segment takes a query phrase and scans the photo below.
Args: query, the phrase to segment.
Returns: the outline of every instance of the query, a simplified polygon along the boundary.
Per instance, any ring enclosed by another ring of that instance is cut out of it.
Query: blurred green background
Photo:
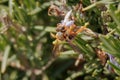
[[[84,25],[85,22],[89,22],[90,24],[88,27],[95,32],[101,34],[103,34],[103,36],[99,36],[100,38],[87,41],[78,37],[76,40],[76,42],[82,51],[87,56],[85,61],[85,65],[84,63],[82,63],[76,67],[75,65],[74,65],[77,58],[78,54],[75,53],[67,43],[62,43],[64,44],[63,55],[60,56],[56,58],[53,58],[53,54],[52,50],[54,46],[53,45],[52,43],[55,39],[51,37],[50,33],[56,33],[55,29],[58,22],[59,23],[63,18],[64,17],[56,16],[49,16],[48,14],[48,10],[51,4],[61,5],[62,0],[0,0],[0,67],[0,76],[1,80],[113,80],[115,79],[120,80],[119,76],[120,70],[113,65],[113,67],[119,70],[117,74],[109,72],[109,70],[101,64],[99,59],[98,59],[94,53],[94,48],[101,42],[99,41],[100,39],[103,44],[104,45],[99,45],[100,48],[109,53],[112,54],[110,50],[112,49],[108,47],[108,44],[115,43],[111,41],[108,41],[114,38],[113,34],[111,33],[106,36],[106,26],[105,28],[107,22],[108,31],[109,30],[114,32],[119,36],[120,32],[118,28],[120,27],[120,4],[120,0],[115,0],[116,2],[117,3],[110,5],[115,2],[112,0],[82,0],[83,2],[83,7],[85,7],[89,6],[91,8],[87,10],[86,10],[85,14],[84,19],[79,16],[78,17],[79,13],[76,12],[75,14],[77,17],[78,22],[76,23],[79,25]],[[74,8],[74,6],[78,4],[80,0],[67,0],[67,2],[66,6],[70,9]],[[118,56],[119,48],[117,44],[116,47],[114,47],[112,44],[115,54],[112,55]],[[110,11],[108,12],[102,8],[105,8],[104,6],[110,6],[106,8]],[[92,3],[92,1],[96,1],[94,5],[90,6]],[[103,1],[99,3],[96,3],[98,1]],[[112,13],[112,12],[116,12],[117,13],[113,14]],[[120,62],[120,59],[118,59],[118,62]],[[118,43],[120,42],[118,38]],[[83,43],[79,42],[82,41]],[[92,45],[93,42],[93,47]],[[95,47],[94,46],[95,43]]]

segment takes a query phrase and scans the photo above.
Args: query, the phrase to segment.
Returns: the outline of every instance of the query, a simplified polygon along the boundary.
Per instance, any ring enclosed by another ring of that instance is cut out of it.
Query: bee
[[[56,31],[57,31],[56,35],[51,35],[55,38],[57,39],[53,42],[54,45],[53,52],[58,52],[56,50],[60,51],[57,49],[59,48],[59,44],[61,41],[65,41],[69,42],[72,41],[77,34],[85,30],[86,30],[86,26],[89,24],[87,23],[83,26],[79,27],[81,26],[77,26],[74,22],[76,22],[72,19],[70,19],[72,11],[71,9],[69,12],[68,11],[64,18],[65,19],[60,22],[62,23],[58,23],[57,26]]]

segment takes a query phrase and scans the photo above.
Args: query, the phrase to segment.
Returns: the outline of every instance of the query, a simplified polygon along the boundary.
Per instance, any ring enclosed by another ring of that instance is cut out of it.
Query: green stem
[[[96,2],[82,9],[82,11],[85,11],[90,9],[104,2],[100,1],[98,2]]]
[[[82,9],[82,11],[85,11],[90,9],[98,5],[103,4],[112,4],[117,2],[113,2],[110,0],[101,0],[103,1],[99,1],[92,4]]]
[[[110,10],[109,11],[111,16],[118,26],[119,27],[120,27],[120,23],[116,16],[115,15],[114,11]]]

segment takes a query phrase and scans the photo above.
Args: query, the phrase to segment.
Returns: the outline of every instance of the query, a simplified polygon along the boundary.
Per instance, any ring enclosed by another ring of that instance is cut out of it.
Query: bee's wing
[[[65,16],[63,23],[66,23],[68,20],[69,22],[69,20],[72,10],[70,10]]]

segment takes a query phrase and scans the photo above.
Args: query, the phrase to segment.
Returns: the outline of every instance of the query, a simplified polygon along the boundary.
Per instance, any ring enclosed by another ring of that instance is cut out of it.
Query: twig
[[[82,11],[85,11],[90,9],[104,2],[100,1],[98,2],[96,2],[82,9]]]
[[[51,58],[46,65],[44,65],[41,69],[33,68],[27,68],[24,66],[20,64],[14,62],[10,62],[8,65],[14,68],[16,68],[23,71],[28,71],[32,72],[31,76],[33,74],[37,75],[41,75],[52,63],[57,59],[55,58]],[[3,59],[2,55],[1,54],[0,57],[0,63]]]
[[[103,4],[110,4],[117,3],[113,1],[112,3],[110,0],[101,0],[103,1],[99,1],[92,4],[82,9],[82,11],[85,11],[90,9],[98,5]]]
[[[38,69],[34,69],[35,76],[36,75],[41,75],[52,63],[57,59],[55,58],[51,58],[46,65],[41,68],[40,70]]]

